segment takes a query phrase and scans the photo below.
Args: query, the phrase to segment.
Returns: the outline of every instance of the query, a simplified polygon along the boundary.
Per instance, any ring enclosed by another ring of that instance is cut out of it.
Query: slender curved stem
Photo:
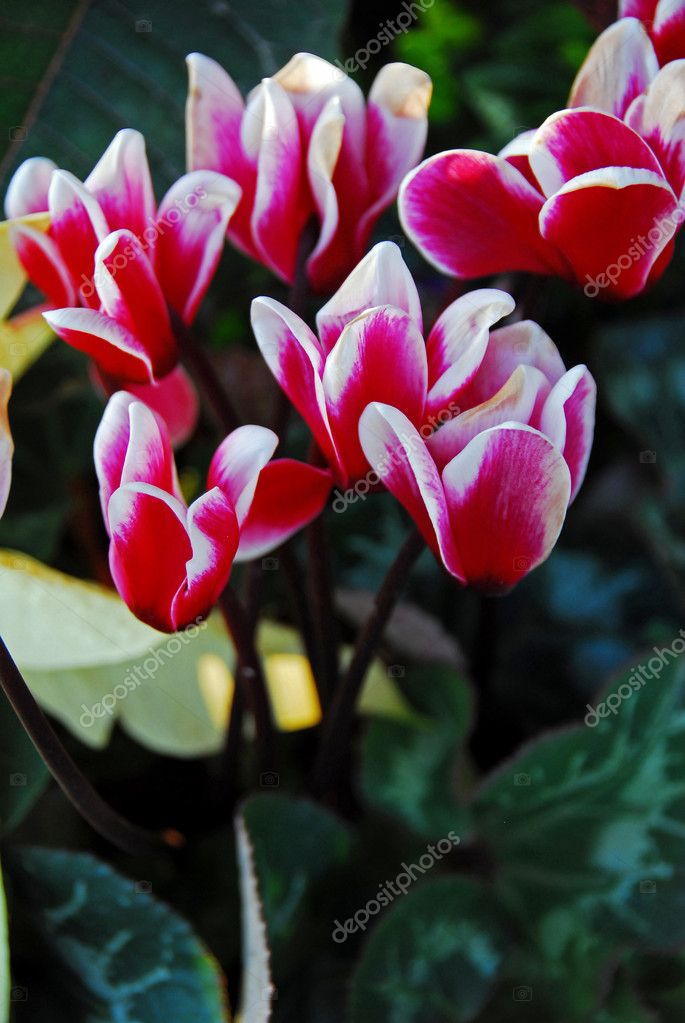
[[[219,427],[224,435],[229,433],[241,425],[241,421],[206,351],[177,313],[170,309],[169,311],[175,338],[183,357],[187,362]]]
[[[423,539],[413,528],[389,569],[375,599],[375,607],[358,637],[348,669],[339,684],[332,704],[324,720],[319,750],[312,783],[315,792],[321,794],[334,784],[344,761],[359,695],[370,663],[411,569],[424,547]]]
[[[145,856],[184,845],[183,836],[171,829],[161,833],[152,832],[131,823],[115,811],[103,800],[66,751],[48,720],[36,702],[4,642],[0,637],[0,685],[39,754],[57,783],[74,807],[96,832],[123,851],[135,856]]]
[[[255,647],[253,627],[242,604],[230,587],[226,587],[220,598],[219,605],[235,646],[237,655],[237,680],[242,690],[246,707],[254,718],[262,770],[273,770],[274,766],[275,738],[265,680],[260,659]]]
[[[315,662],[313,666],[322,705],[327,706],[338,684],[339,669],[338,664],[338,640],[333,592],[334,588],[329,545],[324,513],[322,513],[307,526],[306,535],[308,555],[308,581],[309,603],[312,615]]]

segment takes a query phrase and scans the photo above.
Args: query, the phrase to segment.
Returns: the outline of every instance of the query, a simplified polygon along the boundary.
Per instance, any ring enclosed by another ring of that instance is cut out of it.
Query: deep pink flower
[[[309,281],[315,291],[332,291],[363,256],[375,220],[395,199],[400,180],[420,160],[425,144],[431,81],[425,73],[407,64],[393,63],[382,68],[371,88],[367,105],[359,87],[340,69],[311,54],[300,53],[271,78],[264,79],[244,101],[232,79],[215,61],[195,52],[187,58],[190,78],[187,111],[188,162],[190,170],[213,169],[236,180],[242,189],[242,199],[229,226],[228,237],[241,250],[289,282],[293,279],[301,232],[313,215],[318,223],[318,239],[306,265]]]
[[[685,57],[685,2],[681,0],[619,0],[619,17],[635,17],[643,23],[649,34],[660,62],[663,65],[673,60]]]
[[[454,577],[489,592],[505,591],[548,556],[559,535],[569,503],[575,498],[585,474],[593,437],[596,387],[587,367],[577,366],[567,372],[555,345],[538,325],[526,320],[478,335],[465,331],[464,300],[481,294],[477,292],[460,299],[439,318],[428,341],[434,359],[452,368],[449,380],[450,399],[464,410],[433,432],[420,429],[392,402],[373,402],[364,410],[358,427],[361,446],[376,475],[410,513],[432,550]]]
[[[110,538],[110,566],[118,593],[138,618],[163,631],[175,631],[208,614],[228,581],[233,561],[253,559],[271,550],[320,513],[330,490],[331,473],[288,459],[270,461],[279,440],[273,432],[260,426],[243,426],[230,433],[218,448],[210,465],[206,491],[188,507],[180,491],[169,436],[161,419],[133,396],[120,391],[110,399],[95,438],[94,452],[104,519]]]
[[[47,209],[51,218],[47,235],[19,223],[11,229],[17,253],[31,281],[45,294],[53,308],[44,317],[62,339],[93,357],[100,381],[109,393],[123,386],[136,385],[151,403],[173,414],[168,423],[175,435],[187,434],[196,420],[196,401],[179,406],[174,400],[181,390],[189,391],[190,385],[177,365],[179,356],[170,320],[169,307],[190,324],[213,275],[221,254],[226,227],[241,195],[236,183],[212,171],[188,173],[173,185],[157,209],[142,135],[129,129],[118,133],[84,184],[43,157],[24,161],[10,183],[5,204],[8,218]]]
[[[685,173],[682,126],[685,122],[685,61],[676,61],[661,69],[643,26],[632,17],[613,24],[593,47],[574,84],[567,110],[553,114],[538,130],[521,134],[497,156],[471,150],[446,151],[427,160],[405,179],[400,190],[399,207],[404,229],[429,261],[443,272],[467,278],[514,270],[556,275],[581,283],[589,297],[629,298],[639,293],[664,270],[672,254],[674,237],[684,218],[680,205]]]

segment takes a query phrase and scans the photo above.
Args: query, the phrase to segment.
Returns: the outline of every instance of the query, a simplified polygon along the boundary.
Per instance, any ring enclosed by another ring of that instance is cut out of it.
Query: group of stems
[[[347,670],[339,678],[338,643],[329,545],[323,513],[307,528],[308,572],[308,601],[299,601],[303,627],[324,713],[311,787],[317,795],[324,795],[335,787],[345,763],[359,697],[368,668],[411,568],[423,547],[422,539],[413,528],[393,562],[375,598],[374,609],[360,631]],[[100,835],[130,855],[145,855],[182,846],[184,838],[172,828],[157,834],[127,821],[104,801],[73,761],[35,699],[0,637],[0,685],[49,771],[78,812]],[[273,771],[275,764],[275,736],[266,683],[255,640],[259,593],[256,586],[245,604],[228,585],[218,603],[236,650],[236,685],[231,708],[223,760],[223,771],[228,802],[232,807],[237,791],[237,774],[244,709],[254,718],[259,771]],[[192,372],[222,437],[241,423],[206,351],[177,315],[171,318],[181,354]],[[288,300],[293,311],[305,318],[308,299],[306,261],[313,245],[313,231],[308,224],[300,248],[295,279]],[[287,427],[289,404],[280,396],[274,420],[281,438]],[[293,571],[296,563],[287,545],[282,551],[284,566]],[[315,450],[312,461],[321,461]]]

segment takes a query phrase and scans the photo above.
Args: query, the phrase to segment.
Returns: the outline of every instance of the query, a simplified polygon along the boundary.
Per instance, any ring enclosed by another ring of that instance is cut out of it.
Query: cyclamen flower
[[[208,614],[227,584],[233,562],[258,557],[277,546],[321,512],[330,488],[330,473],[287,458],[270,462],[279,440],[271,430],[252,425],[239,427],[225,438],[211,460],[206,491],[188,507],[181,493],[169,437],[163,422],[148,407],[123,391],[110,398],[95,439],[94,452],[104,519],[110,538],[110,567],[118,593],[138,618],[161,631],[175,631]]]
[[[99,380],[108,391],[131,385],[166,417],[175,433],[186,431],[196,413],[196,399],[189,381],[177,366],[179,356],[169,312],[170,308],[187,324],[191,323],[214,274],[222,250],[226,226],[240,199],[240,188],[231,180],[211,171],[194,172],[179,179],[156,207],[143,136],[128,129],[119,132],[84,183],[43,157],[26,160],[13,176],[6,198],[6,214],[13,219],[32,212],[50,211],[50,227],[47,234],[18,223],[12,231],[17,254],[28,276],[55,308],[43,315],[52,328],[64,341],[92,356]]]
[[[468,278],[514,270],[560,276],[583,285],[589,297],[631,298],[660,276],[671,258],[674,238],[684,218],[681,206],[685,169],[683,125],[685,121],[685,61],[675,61],[660,70],[653,47],[640,21],[627,17],[609,28],[595,44],[575,81],[569,101],[570,109],[553,114],[538,130],[523,133],[496,156],[475,151],[456,150],[432,156],[403,181],[399,199],[400,216],[405,230],[430,263],[448,274]]]
[[[509,585],[546,556],[556,540],[568,504],[582,483],[592,439],[595,393],[594,382],[583,365],[566,372],[554,344],[536,324],[524,322],[490,331],[491,326],[514,309],[514,300],[504,292],[485,288],[460,297],[441,314],[424,343],[420,302],[413,280],[396,245],[385,241],[374,248],[317,316],[318,338],[294,313],[268,297],[253,302],[252,323],[260,349],[279,383],[308,424],[338,483],[364,493],[381,482],[409,507],[430,544],[457,578],[489,587]],[[475,453],[492,427],[497,427],[490,472],[481,472],[479,487],[472,496],[487,543],[469,535],[462,542],[474,545],[458,557],[446,522],[446,499],[439,471],[465,448],[460,466]],[[527,429],[534,437],[526,445],[510,441],[511,431]],[[423,501],[429,509],[440,504],[438,539]],[[406,435],[412,462],[403,467],[401,449]],[[399,461],[384,458],[398,444]]]
[[[190,170],[212,169],[232,177],[242,188],[242,198],[227,234],[235,246],[289,282],[293,281],[302,231],[313,216],[319,233],[306,265],[309,283],[316,292],[331,291],[364,255],[371,229],[382,211],[394,201],[402,177],[420,160],[425,144],[432,81],[424,72],[401,62],[385,65],[371,87],[367,105],[360,88],[337,67],[312,54],[300,53],[272,77],[265,79],[249,94],[246,104],[230,76],[214,61],[196,52],[187,57],[190,81],[187,108],[187,157]]]
[[[426,438],[394,404],[372,402],[364,411],[359,426],[360,445],[378,477],[410,513],[432,551],[455,578],[489,593],[505,592],[549,555],[560,533],[569,503],[573,500],[583,480],[592,444],[596,388],[589,371],[582,365],[566,371],[556,347],[538,325],[521,321],[492,332],[484,345],[474,346],[449,330],[448,309],[444,326],[443,351],[460,371],[453,376],[454,396],[465,410]]]
[[[14,448],[8,420],[7,407],[11,393],[12,383],[11,374],[6,370],[0,367],[0,516],[4,513],[9,493],[11,482],[12,460]]]
[[[681,0],[619,0],[619,18],[632,17],[639,19],[648,31],[656,52],[662,65],[685,56],[685,2]]]

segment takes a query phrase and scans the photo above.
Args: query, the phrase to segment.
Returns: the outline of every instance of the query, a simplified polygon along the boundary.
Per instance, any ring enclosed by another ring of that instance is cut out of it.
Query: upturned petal
[[[97,201],[77,178],[69,172],[56,169],[51,176],[48,197],[51,220],[51,233],[57,244],[67,267],[84,304],[97,308],[99,302],[93,288],[94,259],[97,246],[109,233],[107,221]]]
[[[5,199],[5,211],[8,219],[21,217],[32,213],[48,211],[48,192],[53,171],[57,169],[56,164],[50,159],[39,157],[33,157],[23,162],[15,172],[9,184]]]
[[[116,491],[109,501],[108,514],[111,537],[110,568],[119,593],[138,618],[163,631],[174,631],[208,614],[228,579],[238,539],[238,527],[233,509],[218,488],[204,495],[187,510],[179,500],[146,483],[130,483]]]
[[[480,289],[461,296],[442,313],[432,328],[427,341],[428,379],[429,389],[426,410],[427,415],[436,416],[449,410],[450,403],[458,403],[459,396],[470,384],[478,370],[487,350],[491,328],[497,321],[511,313],[515,306],[514,300],[504,292],[493,289]]]
[[[550,394],[550,384],[542,373],[534,367],[520,365],[502,387],[488,400],[446,422],[441,428],[427,438],[427,446],[439,469],[444,468],[474,437],[488,429],[509,422],[530,423],[538,406],[541,410],[544,399]]]
[[[399,247],[393,242],[386,241],[377,244],[359,263],[332,297],[317,313],[316,320],[319,337],[324,354],[331,351],[345,326],[359,315],[371,308],[384,305],[392,305],[410,315],[420,331],[422,330],[422,314],[419,296],[413,278],[402,257]]]
[[[240,200],[240,188],[233,180],[213,171],[194,171],[181,177],[166,194],[160,205],[157,218],[156,271],[164,294],[168,302],[186,323],[191,323],[214,274],[222,252],[227,226]]]
[[[540,192],[540,186],[531,167],[529,158],[531,146],[536,133],[536,129],[529,129],[519,134],[499,152],[498,156],[506,160],[522,174],[533,188]]]
[[[405,312],[390,306],[370,310],[348,323],[327,359],[323,376],[325,397],[331,429],[348,481],[362,478],[368,471],[369,465],[359,441],[358,426],[361,414],[370,402],[390,403],[416,424],[422,424],[427,384],[425,343],[413,319]]]
[[[659,73],[645,94],[638,97],[626,113],[626,123],[643,137],[657,157],[665,175],[678,198],[682,200],[685,183],[685,60],[677,60],[665,66]]]
[[[100,489],[100,497],[105,525],[108,521],[108,508],[111,495],[122,485],[133,482],[144,482],[181,498],[169,436],[153,412],[130,393],[119,391],[110,398],[95,436],[94,445],[94,461]]]
[[[631,298],[644,288],[653,267],[678,227],[676,198],[663,176],[652,171],[623,168],[607,168],[583,174],[567,183],[558,193],[547,201],[540,214],[540,229],[543,236],[563,251],[579,282],[585,284],[585,292],[590,298],[602,294],[606,297]]]
[[[383,210],[394,201],[402,179],[421,159],[425,146],[428,123],[428,113],[432,92],[432,81],[424,71],[405,63],[390,63],[382,67],[375,79],[368,96],[367,117],[367,153],[366,162],[369,185],[369,204],[358,226],[358,244],[363,247],[375,222]]]
[[[622,117],[630,104],[637,96],[646,90],[658,71],[658,61],[648,34],[641,22],[633,17],[623,18],[606,29],[593,44],[573,84],[568,103],[568,107],[590,107]]]
[[[444,468],[442,476],[452,529],[467,582],[486,592],[505,592],[526,574],[546,559],[558,538],[565,516],[571,489],[569,469],[560,451],[542,434],[528,426],[510,422],[479,434]]]
[[[177,448],[187,442],[194,432],[199,418],[200,410],[199,398],[193,382],[182,365],[178,365],[172,372],[153,383],[145,384],[137,384],[127,383],[127,390],[154,411],[164,422],[169,433],[172,447]]]
[[[685,57],[685,3],[681,0],[661,0],[657,5],[652,27],[652,37],[659,61],[662,65],[666,65],[671,61]]]
[[[568,269],[559,253],[539,235],[538,216],[544,197],[505,159],[476,151],[454,150],[431,157],[403,180],[399,196],[400,218],[405,231],[430,263],[443,272],[460,277],[474,277],[515,270],[568,275]]]
[[[245,561],[260,557],[281,544],[320,514],[324,507],[333,482],[331,472],[290,459],[278,459],[265,466],[260,473],[249,510],[241,525],[239,546],[236,561]]]
[[[231,178],[240,186],[242,193],[238,206],[229,223],[228,236],[240,250],[255,259],[261,258],[253,241],[250,221],[256,184],[256,157],[249,157],[243,150],[241,130],[245,106],[242,96],[232,79],[217,62],[199,53],[191,53],[186,59],[189,77],[189,89],[186,107],[186,133],[187,165],[189,170],[214,170]]]
[[[444,489],[436,466],[420,434],[404,414],[392,406],[373,402],[364,411],[359,422],[359,437],[366,459],[385,486],[405,508],[414,521],[430,548],[451,574],[461,581],[465,579],[460,559],[454,543]]]
[[[622,121],[610,114],[586,109],[578,109],[558,112],[550,116],[535,134],[530,151],[531,166],[546,196],[552,196],[571,180],[588,172],[605,168],[621,167],[647,170],[659,176],[663,171],[654,154],[642,138]]]
[[[56,242],[46,233],[21,224],[16,224],[11,228],[10,233],[17,257],[32,283],[43,293],[51,304],[57,307],[75,305],[78,301],[71,277]]]
[[[252,328],[263,357],[280,386],[309,427],[318,446],[329,464],[342,470],[336,447],[332,437],[325,401],[323,383],[324,357],[317,339],[308,326],[285,306],[271,298],[259,297],[253,301],[251,309]]]
[[[153,244],[154,236],[155,202],[152,182],[146,152],[144,136],[130,128],[119,131],[85,182],[85,186],[98,202],[111,232],[124,228],[134,232],[142,240],[147,230]]]
[[[43,314],[46,321],[55,333],[67,343],[93,358],[106,375],[118,381],[132,381],[138,383],[148,383],[154,380],[152,365],[148,353],[137,337],[116,321],[104,314],[91,309],[75,308],[49,310]]]
[[[243,119],[241,137],[243,147],[248,157],[256,163],[257,173],[254,201],[250,221],[253,241],[261,260],[284,280],[291,281],[294,275],[299,237],[308,215],[304,194],[304,183],[302,171],[302,145],[297,117],[288,96],[280,85],[272,79],[265,79],[250,97]]]
[[[135,336],[147,352],[154,376],[160,378],[171,372],[178,360],[178,353],[171,326],[165,298],[147,254],[137,236],[128,230],[118,230],[107,236],[100,244],[96,252],[94,281],[102,304],[102,311],[115,320],[126,330]]]
[[[592,445],[595,424],[596,386],[594,379],[586,367],[579,365],[568,371],[556,384],[549,395],[543,408],[540,421],[540,429],[563,454],[571,474],[571,487],[570,502],[574,499],[584,479]]]
[[[267,464],[278,446],[278,437],[274,432],[264,427],[253,425],[245,425],[236,429],[224,439],[217,449],[212,459],[208,475],[208,488],[219,487],[234,506],[239,524],[243,522],[252,502],[260,473]]]

